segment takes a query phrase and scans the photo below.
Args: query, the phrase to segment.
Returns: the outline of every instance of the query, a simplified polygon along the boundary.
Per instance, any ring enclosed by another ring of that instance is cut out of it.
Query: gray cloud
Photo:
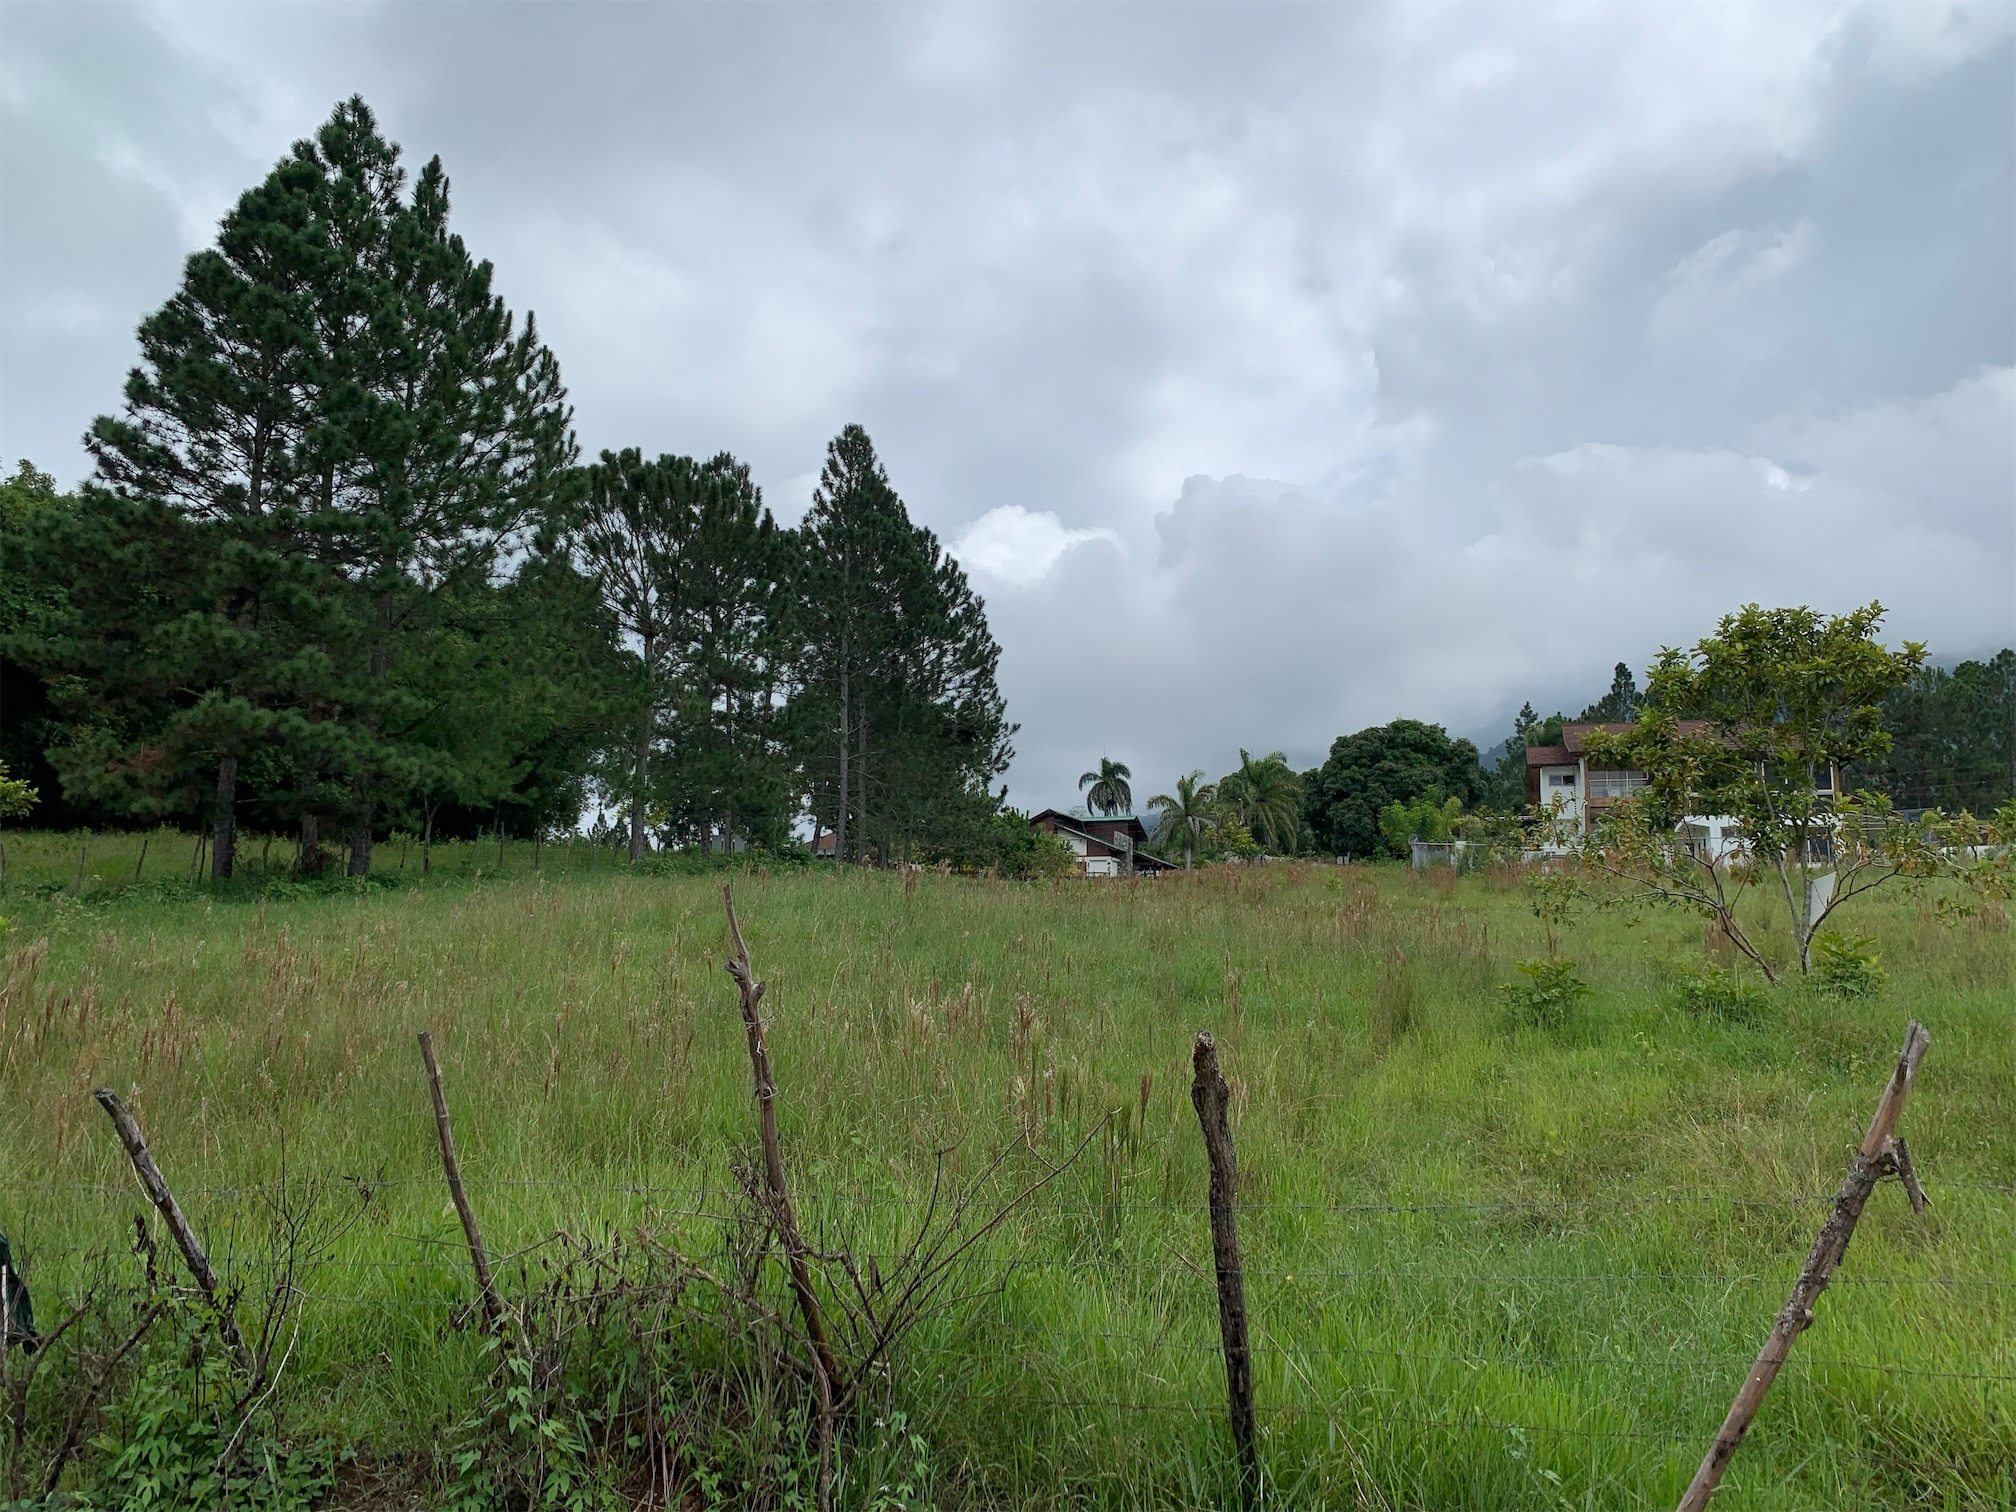
[[[1194,764],[1221,771],[1242,745],[1314,761],[1335,733],[1408,712],[1489,740],[1522,699],[1579,706],[1607,683],[1609,663],[1692,638],[1739,601],[1891,604],[1893,631],[1963,655],[2016,638],[2016,186],[2016,50],[2009,7],[1513,7],[49,6],[7,3],[0,22],[0,450],[78,476],[83,425],[116,401],[133,329],[236,193],[351,90],[363,91],[416,160],[439,151],[454,178],[458,223],[518,308],[536,308],[575,393],[584,445],[738,451],[789,515],[807,495],[827,437],[850,419],[867,424],[916,514],[962,548],[994,616],[1021,754],[1010,781],[1020,802],[1057,802],[1101,751],[1129,759],[1152,792]]]

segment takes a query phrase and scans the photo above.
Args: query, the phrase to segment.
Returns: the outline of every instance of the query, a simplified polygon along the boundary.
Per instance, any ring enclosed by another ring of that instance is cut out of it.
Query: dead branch
[[[1787,1302],[1678,1507],[1678,1512],[1703,1512],[1797,1338],[1814,1320],[1813,1309],[1841,1260],[1877,1179],[1888,1171],[1909,1171],[1908,1152],[1899,1160],[1893,1132],[1931,1037],[1920,1023],[1910,1022],[1894,1073],[1887,1082],[1875,1114]],[[1924,1201],[1913,1171],[1905,1180],[1916,1208]]]
[[[422,1030],[418,1039],[429,1084],[444,1172],[464,1233],[478,1281],[486,1325],[495,1333],[501,1324],[503,1312],[477,1221],[466,1194],[455,1149],[450,1119],[430,1031]]]
[[[831,1344],[824,1313],[811,1281],[806,1249],[799,1231],[786,1180],[775,1108],[777,1089],[769,1058],[760,1008],[765,985],[754,980],[750,960],[732,901],[732,887],[724,885],[723,894],[733,954],[724,966],[737,985],[757,1099],[764,1175],[773,1216],[785,1246],[791,1283],[820,1374],[822,1459],[820,1498],[822,1512],[830,1508],[832,1412],[845,1383]]]
[[[250,1374],[252,1362],[236,1323],[231,1299],[224,1291],[212,1265],[152,1157],[138,1123],[115,1092],[108,1088],[97,1088],[93,1095],[111,1120],[146,1193],[165,1221],[198,1285],[215,1312],[221,1332],[242,1369]]]

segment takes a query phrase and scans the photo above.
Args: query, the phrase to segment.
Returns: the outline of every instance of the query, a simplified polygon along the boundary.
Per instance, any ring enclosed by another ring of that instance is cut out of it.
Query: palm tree
[[[1240,767],[1217,784],[1218,797],[1271,853],[1291,851],[1300,828],[1301,781],[1287,764],[1285,753],[1278,751],[1256,760],[1242,747]]]
[[[1090,786],[1086,801],[1095,812],[1106,815],[1115,815],[1131,811],[1132,797],[1130,784],[1131,772],[1126,765],[1101,757],[1098,770],[1084,773],[1079,782],[1081,792]]]
[[[1217,791],[1211,784],[1201,782],[1204,772],[1197,770],[1176,780],[1174,795],[1162,794],[1148,800],[1148,806],[1162,812],[1157,831],[1157,843],[1167,852],[1173,844],[1180,843],[1186,870],[1192,866],[1199,835],[1213,821],[1217,806]]]

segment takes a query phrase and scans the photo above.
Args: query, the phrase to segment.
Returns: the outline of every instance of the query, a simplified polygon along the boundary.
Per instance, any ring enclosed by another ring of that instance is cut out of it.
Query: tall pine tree
[[[321,398],[317,438],[327,482],[318,528],[323,549],[341,564],[355,591],[342,648],[356,733],[351,743],[348,814],[351,873],[366,873],[383,791],[408,776],[416,755],[412,735],[428,713],[428,701],[401,680],[401,658],[441,628],[441,608],[452,594],[494,575],[503,552],[549,514],[576,452],[557,362],[528,316],[521,327],[492,287],[492,266],[476,260],[449,227],[449,182],[438,156],[427,163],[405,196],[397,146],[384,140],[363,101],[352,99],[317,137],[317,155],[333,188],[328,196],[344,259],[327,289],[325,321],[348,332]]]
[[[983,604],[929,531],[913,525],[862,428],[850,425],[832,442],[811,509],[800,530],[800,726],[817,823],[830,801],[838,857],[905,854],[916,844],[938,845],[996,806],[985,785],[1007,765],[1011,732],[994,678],[999,651],[987,627]]]
[[[85,440],[97,463],[98,481],[51,549],[75,579],[77,601],[118,599],[136,572],[147,578],[146,614],[118,624],[87,608],[45,647],[59,673],[68,671],[79,731],[67,746],[67,775],[138,812],[174,810],[173,789],[188,786],[192,764],[208,763],[214,770],[212,876],[229,877],[234,868],[238,771],[249,751],[280,729],[274,711],[298,698],[298,681],[311,670],[300,656],[320,586],[301,550],[299,489],[302,443],[313,423],[310,389],[321,360],[313,308],[331,258],[321,216],[321,175],[297,150],[226,214],[215,247],[192,255],[175,296],[140,326],[141,364],[128,376],[124,415],[98,418]]]

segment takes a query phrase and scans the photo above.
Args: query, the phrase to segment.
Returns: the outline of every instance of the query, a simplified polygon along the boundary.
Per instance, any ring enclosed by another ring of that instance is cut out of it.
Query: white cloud
[[[1129,751],[1149,772],[1228,767],[1238,746],[1283,747],[1299,765],[1319,762],[1332,737],[1404,714],[1437,720],[1488,745],[1523,698],[1572,713],[1601,693],[1619,658],[1642,671],[1660,645],[1692,643],[1740,603],[1807,604],[1835,613],[1880,598],[1891,612],[1886,633],[1966,655],[2016,641],[2016,456],[2016,367],[1978,374],[1935,396],[1765,427],[1777,452],[1585,443],[1521,460],[1488,484],[1481,513],[1410,474],[1376,507],[1267,480],[1192,478],[1158,522],[1160,558],[1071,566],[990,608],[1005,646],[1003,680],[1023,725],[1020,799],[1048,803],[1090,750]]]
[[[1056,512],[1031,511],[1019,505],[1003,505],[992,510],[968,526],[951,549],[954,556],[969,570],[1020,588],[1031,587],[1047,577],[1071,548],[1097,539],[1119,545],[1118,534],[1106,528],[1072,529],[1065,527]]]
[[[1102,749],[1149,773],[1229,765],[1241,745],[1314,759],[1336,733],[1407,712],[1486,734],[1526,697],[1579,705],[1607,685],[1610,663],[1694,637],[1741,600],[1891,603],[1895,630],[1962,654],[2011,639],[2015,205],[2016,7],[1938,5],[1102,7],[12,6],[0,72],[0,451],[77,477],[89,417],[116,406],[137,319],[160,303],[212,217],[340,97],[361,89],[415,163],[439,151],[454,179],[457,227],[560,354],[588,453],[606,446],[746,457],[782,516],[803,512],[829,436],[859,420],[916,516],[950,541],[986,590],[1022,754],[1011,777],[1018,799],[1053,801]],[[666,89],[665,58],[704,59]]]

